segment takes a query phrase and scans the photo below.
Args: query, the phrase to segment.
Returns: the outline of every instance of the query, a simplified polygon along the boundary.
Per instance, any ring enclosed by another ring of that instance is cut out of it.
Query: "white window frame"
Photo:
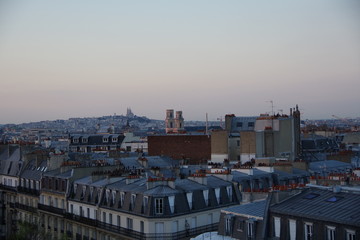
[[[124,204],[125,196],[125,192],[121,192],[120,195],[120,202],[121,208]]]
[[[106,137],[103,137],[103,143],[108,143],[109,141],[110,140]]]
[[[313,223],[307,222],[305,222],[304,227],[304,234],[305,240],[312,240],[313,238]]]
[[[274,221],[274,233],[275,237],[279,237],[278,238],[280,237],[281,227],[281,218],[279,217],[273,217]]]
[[[336,227],[332,226],[326,226],[326,239],[329,240],[335,240],[336,236]]]
[[[354,230],[346,229],[346,240],[355,240],[356,238],[356,231]]]
[[[163,214],[164,212],[164,202],[163,198],[155,198],[155,214]]]
[[[296,240],[296,220],[292,219],[289,219],[289,230],[290,240]]]
[[[135,207],[136,198],[136,194],[131,194],[131,209],[132,211]]]
[[[247,236],[250,237],[254,237],[254,222],[250,221],[248,222],[247,223]]]

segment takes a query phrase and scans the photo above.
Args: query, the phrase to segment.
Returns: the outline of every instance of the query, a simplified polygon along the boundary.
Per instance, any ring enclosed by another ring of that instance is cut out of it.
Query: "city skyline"
[[[354,0],[338,1],[331,0],[307,1],[299,2],[284,1],[255,3],[248,1],[184,1],[178,2],[156,1],[125,2],[109,1],[105,4],[94,1],[80,2],[64,1],[60,2],[36,1],[4,1],[0,3],[0,124],[32,122],[46,120],[66,119],[74,117],[94,117],[125,114],[128,107],[137,115],[160,120],[165,119],[165,109],[183,110],[185,121],[196,120],[203,121],[207,112],[211,122],[231,112],[238,116],[254,116],[271,111],[289,114],[289,109],[298,103],[303,119],[329,119],[334,115],[344,118],[360,117],[358,104],[360,100],[360,3]]]

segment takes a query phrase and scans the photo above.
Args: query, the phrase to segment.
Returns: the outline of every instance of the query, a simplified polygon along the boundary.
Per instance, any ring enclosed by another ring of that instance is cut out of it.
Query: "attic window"
[[[314,193],[310,193],[306,195],[302,198],[311,200],[321,195]]]
[[[335,196],[331,197],[325,200],[328,202],[336,202],[342,199],[343,197],[338,196]]]
[[[106,141],[107,143],[109,139],[105,137],[104,139],[103,137],[103,142],[105,143]]]
[[[117,142],[118,140],[118,138],[117,137],[113,137],[112,140],[112,142]]]
[[[82,143],[87,143],[88,141],[88,139],[86,138],[82,138]]]

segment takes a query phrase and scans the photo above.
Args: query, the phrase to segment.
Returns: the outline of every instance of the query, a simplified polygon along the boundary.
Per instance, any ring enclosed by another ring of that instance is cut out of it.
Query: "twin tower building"
[[[167,110],[166,111],[166,117],[165,121],[166,129],[166,133],[183,133],[185,132],[184,123],[184,119],[182,115],[182,111],[176,111],[176,115],[174,118],[174,111],[173,109],[169,109]]]

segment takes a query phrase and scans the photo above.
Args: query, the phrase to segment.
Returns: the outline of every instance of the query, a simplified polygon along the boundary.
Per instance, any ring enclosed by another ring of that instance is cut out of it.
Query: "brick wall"
[[[189,159],[189,164],[197,164],[201,161],[210,160],[211,158],[211,137],[206,135],[168,135],[164,136],[148,136],[148,152],[150,156],[160,156],[162,155],[170,157],[174,159]]]

